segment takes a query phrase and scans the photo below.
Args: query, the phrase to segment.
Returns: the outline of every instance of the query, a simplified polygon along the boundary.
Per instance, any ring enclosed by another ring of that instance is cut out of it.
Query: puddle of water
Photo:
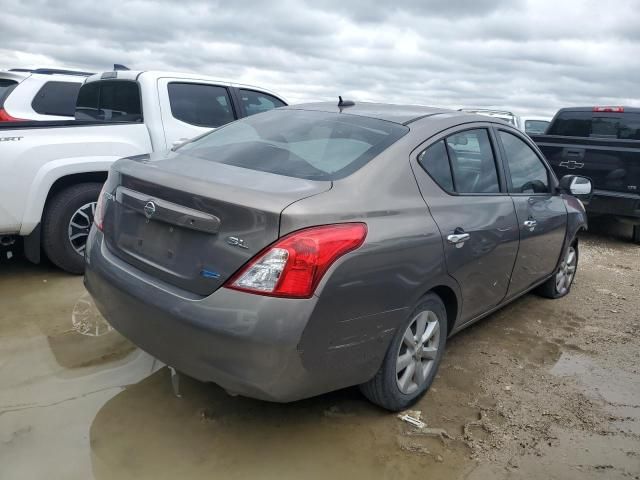
[[[406,435],[408,427],[394,416],[381,411],[366,402],[356,389],[349,389],[291,404],[282,405],[229,396],[216,386],[203,384],[187,378],[182,381],[183,399],[171,396],[167,370],[163,370],[115,396],[100,410],[91,428],[93,472],[96,479],[121,478],[179,478],[271,479],[294,478],[314,479],[339,478],[384,478],[393,479],[416,478],[428,471],[436,478],[457,478],[467,466],[464,461],[467,452],[453,441],[448,444],[437,438]]]
[[[551,370],[552,374],[561,377],[572,377],[587,395],[605,403],[605,409],[611,414],[610,421],[620,431],[640,435],[640,374],[630,372],[614,367],[605,367],[601,366],[585,355],[581,355],[565,352]]]
[[[10,265],[0,273],[0,477],[11,479],[46,478],[91,479],[91,460],[89,438],[90,425],[102,406],[126,387],[150,375],[162,365],[133,346],[113,330],[105,328],[98,313],[93,308],[80,277],[69,276],[61,272],[28,265],[21,266]],[[87,336],[88,331],[95,332],[101,335]],[[83,325],[91,325],[82,335]]]
[[[173,396],[168,370],[129,343],[105,323],[82,286],[81,278],[27,266],[8,275],[0,271],[2,306],[0,314],[0,477],[19,478],[111,479],[116,478],[268,478],[414,478],[428,471],[437,477],[456,478],[469,467],[468,450],[461,442],[423,436],[410,436],[403,422],[367,403],[355,388],[292,404],[281,405],[231,397],[216,386],[181,377],[182,399]],[[453,436],[466,417],[477,415],[475,409],[462,406],[467,400],[457,392],[457,384],[469,386],[470,371],[452,369],[449,379],[439,378],[433,391],[419,404],[431,426],[451,428]],[[447,414],[451,424],[439,424]]]

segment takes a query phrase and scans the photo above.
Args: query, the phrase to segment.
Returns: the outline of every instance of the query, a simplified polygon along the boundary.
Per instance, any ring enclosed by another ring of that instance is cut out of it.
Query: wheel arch
[[[447,335],[450,335],[457,321],[460,309],[458,296],[451,286],[444,285],[438,285],[430,289],[428,293],[433,293],[439,296],[445,306],[447,317]]]
[[[82,183],[105,183],[109,172],[105,171],[96,171],[79,173],[66,175],[57,179],[51,186],[47,195],[45,202],[45,206],[55,194],[71,186]]]
[[[72,185],[87,182],[105,182],[110,165],[114,162],[111,158],[103,159],[89,160],[85,159],[61,164],[57,162],[51,162],[39,170],[32,181],[25,205],[20,233],[23,237],[29,235],[37,226],[41,222],[46,204],[54,194]]]

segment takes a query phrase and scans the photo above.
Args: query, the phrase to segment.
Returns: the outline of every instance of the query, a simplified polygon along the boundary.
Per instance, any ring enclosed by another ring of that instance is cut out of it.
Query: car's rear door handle
[[[470,239],[470,234],[466,233],[455,233],[447,236],[447,239],[449,243],[454,244],[457,246],[462,246],[462,244],[466,241]]]
[[[529,231],[533,231],[537,225],[537,221],[532,219],[531,219],[524,221],[523,224],[525,227],[529,229]]]

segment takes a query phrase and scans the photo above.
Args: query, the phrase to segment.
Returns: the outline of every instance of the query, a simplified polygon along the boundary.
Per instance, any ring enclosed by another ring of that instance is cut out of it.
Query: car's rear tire
[[[578,242],[576,239],[563,254],[562,260],[553,275],[544,283],[536,289],[536,293],[546,298],[554,299],[564,297],[569,293],[577,272],[579,256]]]
[[[56,193],[48,202],[45,208],[42,229],[42,246],[49,260],[57,266],[70,273],[81,275],[84,271],[84,249],[89,230],[93,222],[93,214],[102,184],[93,182],[74,185]]]
[[[640,225],[635,225],[633,226],[632,237],[632,241],[637,244],[640,244]]]
[[[375,404],[390,411],[400,411],[410,406],[422,397],[434,380],[446,346],[447,330],[447,319],[445,306],[438,295],[430,293],[421,299],[403,324],[399,326],[389,346],[381,367],[374,377],[365,384],[359,386],[365,397]]]

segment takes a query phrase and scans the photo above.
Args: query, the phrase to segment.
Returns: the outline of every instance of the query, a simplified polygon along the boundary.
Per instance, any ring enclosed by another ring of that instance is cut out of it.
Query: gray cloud
[[[638,104],[640,69],[640,8],[635,0],[602,1],[498,0],[397,0],[385,6],[363,0],[290,0],[267,2],[239,0],[233,2],[140,0],[66,1],[3,0],[0,19],[0,68],[42,66],[105,70],[115,63],[123,63],[133,68],[190,71],[272,88],[295,102],[335,98],[339,94],[355,99],[448,106],[487,106],[512,109],[522,113],[553,114],[559,107],[582,104]]]

